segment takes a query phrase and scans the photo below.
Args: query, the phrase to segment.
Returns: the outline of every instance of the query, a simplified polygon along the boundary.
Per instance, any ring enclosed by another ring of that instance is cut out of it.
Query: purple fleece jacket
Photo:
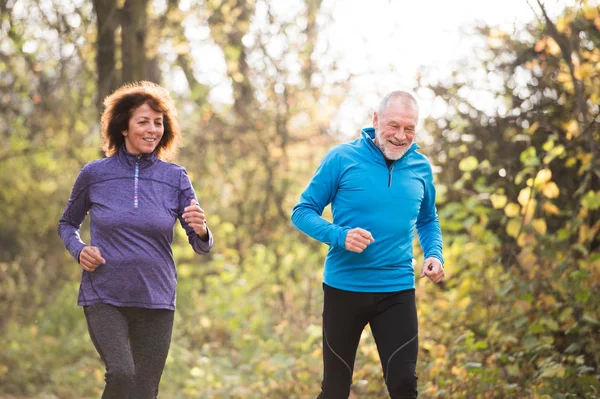
[[[84,166],[77,178],[67,205],[58,226],[58,232],[67,249],[78,263],[81,250],[87,245],[80,239],[80,227],[88,211],[90,215],[91,245],[98,247],[106,263],[100,266],[93,272],[82,271],[78,302],[81,306],[102,303],[120,306],[175,310],[177,273],[171,247],[175,222],[179,218],[194,251],[200,254],[207,254],[212,248],[213,238],[210,232],[208,241],[203,241],[182,218],[184,209],[196,195],[184,167],[160,160],[154,153],[146,155],[132,155],[122,147],[116,155],[89,163]]]

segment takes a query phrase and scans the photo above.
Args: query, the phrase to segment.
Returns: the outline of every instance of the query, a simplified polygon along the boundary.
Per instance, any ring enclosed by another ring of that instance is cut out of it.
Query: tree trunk
[[[149,79],[148,72],[148,65],[145,46],[146,36],[147,8],[147,1],[143,0],[126,0],[123,7],[121,23],[123,79],[124,83]]]
[[[103,108],[103,101],[105,97],[118,87],[119,81],[116,71],[115,62],[115,52],[116,48],[115,41],[115,34],[117,10],[116,0],[94,0],[93,5],[97,18],[97,49],[96,60],[98,75],[98,85],[97,108],[100,114]]]

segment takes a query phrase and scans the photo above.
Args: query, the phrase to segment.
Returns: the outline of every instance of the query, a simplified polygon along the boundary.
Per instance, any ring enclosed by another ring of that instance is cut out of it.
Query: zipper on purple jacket
[[[140,157],[139,154],[136,158],[136,161],[134,175],[134,208],[138,209],[138,195],[139,175],[139,161]]]

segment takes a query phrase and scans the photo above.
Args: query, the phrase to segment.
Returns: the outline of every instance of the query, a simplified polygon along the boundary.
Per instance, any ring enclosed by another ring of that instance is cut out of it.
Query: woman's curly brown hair
[[[129,120],[136,109],[144,104],[148,104],[153,110],[163,114],[164,133],[155,150],[158,157],[164,160],[171,160],[177,152],[181,139],[181,132],[177,118],[177,112],[173,101],[168,91],[164,88],[147,80],[124,85],[105,98],[104,103],[105,109],[101,118],[101,130],[102,148],[107,156],[113,156],[124,145],[125,139],[122,133],[128,129]]]

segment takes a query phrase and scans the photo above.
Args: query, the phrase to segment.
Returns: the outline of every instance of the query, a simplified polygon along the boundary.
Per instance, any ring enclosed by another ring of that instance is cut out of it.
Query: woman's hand
[[[86,246],[81,250],[79,257],[79,263],[83,269],[89,272],[93,272],[99,266],[106,263],[105,259],[101,255],[99,248],[92,246]]]
[[[204,211],[195,200],[191,200],[190,205],[184,209],[183,218],[194,230],[199,237],[204,240],[208,239],[208,230],[207,226],[206,217]]]

